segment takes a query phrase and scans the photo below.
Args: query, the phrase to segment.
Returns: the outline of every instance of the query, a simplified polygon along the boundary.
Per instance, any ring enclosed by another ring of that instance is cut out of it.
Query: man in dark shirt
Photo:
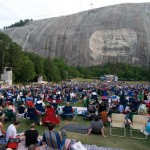
[[[25,132],[25,144],[28,148],[30,145],[37,145],[38,143],[38,139],[37,141],[38,137],[38,132],[35,128],[35,124],[33,122],[31,125],[31,129],[30,129],[26,131]]]
[[[71,107],[70,102],[66,102],[66,104],[63,108],[63,114],[62,112],[61,117],[65,119],[68,118],[73,118],[74,117],[72,105]]]
[[[95,116],[93,122],[92,120],[89,128],[87,136],[88,134],[89,136],[91,132],[95,134],[102,134],[103,137],[107,137],[106,136],[104,133],[104,126],[102,121],[99,116]]]
[[[20,114],[24,114],[26,110],[24,105],[24,101],[23,103],[22,101],[18,108],[18,113]]]

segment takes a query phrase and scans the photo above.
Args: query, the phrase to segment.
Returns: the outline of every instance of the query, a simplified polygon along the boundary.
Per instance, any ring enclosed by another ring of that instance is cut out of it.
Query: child
[[[144,131],[143,129],[142,131],[145,135],[149,135],[150,133],[150,118],[146,124]]]

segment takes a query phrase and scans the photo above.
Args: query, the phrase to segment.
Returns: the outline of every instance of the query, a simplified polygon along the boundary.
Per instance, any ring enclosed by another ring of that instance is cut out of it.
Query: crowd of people
[[[114,82],[106,82],[102,83],[99,81],[94,82],[65,82],[57,83],[39,84],[25,85],[27,86],[19,85],[14,85],[10,87],[5,87],[1,85],[0,92],[0,138],[6,137],[6,143],[12,135],[14,137],[19,136],[20,138],[25,137],[25,146],[38,149],[39,145],[46,145],[58,149],[62,149],[65,143],[66,135],[63,130],[64,135],[58,132],[54,129],[55,125],[60,123],[59,115],[64,119],[74,117],[74,111],[72,105],[74,105],[77,101],[81,101],[86,108],[87,106],[87,112],[84,112],[83,116],[84,120],[90,119],[91,121],[87,135],[94,134],[102,134],[103,137],[106,137],[104,129],[108,121],[111,121],[111,113],[123,113],[126,115],[125,122],[127,126],[132,124],[132,118],[133,114],[148,115],[150,114],[150,84],[133,84]],[[35,124],[31,124],[31,128],[28,130],[18,135],[16,130],[20,123],[17,119],[17,117],[22,117],[31,119],[35,121]],[[48,128],[48,132],[44,132],[41,140],[38,139],[39,135],[38,131],[35,128],[36,124],[42,125],[47,123],[45,122],[52,122],[47,124]],[[4,129],[4,122],[8,120],[14,123],[9,125],[6,131]],[[149,120],[144,132],[147,134],[150,134],[150,125]],[[62,112],[60,112],[59,104],[66,103],[62,110]],[[51,139],[57,141],[52,144],[49,140]]]

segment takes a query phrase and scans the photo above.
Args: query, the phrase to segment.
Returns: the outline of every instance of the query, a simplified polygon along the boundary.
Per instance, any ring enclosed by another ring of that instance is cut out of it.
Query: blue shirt
[[[146,133],[147,131],[150,135],[150,123],[149,121],[146,125]]]

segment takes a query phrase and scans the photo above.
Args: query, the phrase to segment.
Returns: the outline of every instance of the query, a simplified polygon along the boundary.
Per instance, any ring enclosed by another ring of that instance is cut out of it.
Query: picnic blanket
[[[84,134],[88,133],[88,130],[89,126],[82,125],[78,124],[68,124],[64,126],[60,129],[62,130],[65,130],[71,132],[76,132],[77,133]]]
[[[6,150],[6,147],[7,143],[5,138],[0,138],[0,150]]]
[[[99,147],[95,145],[83,144],[84,147],[88,150],[121,150],[123,149],[115,148],[101,147]],[[18,150],[29,150],[27,149],[29,148],[25,147],[25,143],[26,142],[22,141],[21,142],[19,145]],[[46,150],[45,146],[41,146],[40,145],[39,150]],[[48,150],[53,150],[53,148],[49,148]],[[3,150],[4,150],[4,149],[3,148]],[[71,149],[70,148],[70,150],[71,150]]]
[[[84,147],[88,150],[123,150],[118,148],[113,148],[103,147],[99,147],[95,145],[93,145],[83,144]]]
[[[89,144],[83,144],[79,141],[86,150],[122,150],[118,148],[98,147],[97,145],[89,145]],[[74,144],[78,144],[76,143],[77,141],[75,139],[66,139],[65,146],[66,146],[67,150],[73,150],[74,149],[73,146]],[[68,147],[68,144],[70,141],[71,145]],[[72,146],[71,146],[72,145]],[[73,148],[73,149],[72,148]]]

